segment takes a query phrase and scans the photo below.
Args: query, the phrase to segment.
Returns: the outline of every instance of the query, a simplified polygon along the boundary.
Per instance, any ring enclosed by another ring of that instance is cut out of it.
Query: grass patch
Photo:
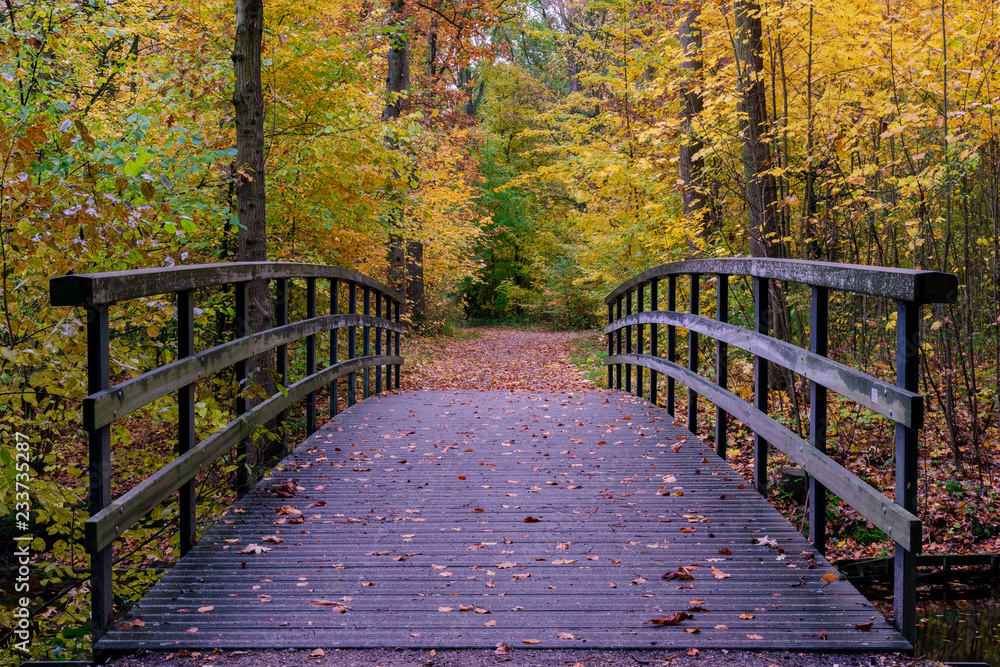
[[[579,368],[584,377],[592,382],[595,387],[599,388],[604,386],[606,382],[606,368],[603,361],[607,357],[606,338],[599,331],[594,330],[570,341],[569,346],[571,362]]]

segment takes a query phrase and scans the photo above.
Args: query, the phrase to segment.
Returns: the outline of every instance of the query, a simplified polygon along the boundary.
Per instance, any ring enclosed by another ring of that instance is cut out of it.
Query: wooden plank
[[[89,306],[114,303],[131,299],[232,283],[248,282],[257,279],[320,278],[342,280],[368,286],[388,296],[396,303],[402,302],[403,295],[380,282],[362,274],[333,266],[284,262],[232,262],[186,266],[180,266],[90,274],[72,274],[50,279],[50,304],[54,306]]]
[[[172,362],[85,398],[83,404],[83,421],[85,428],[95,428],[109,424],[130,414],[140,408],[181,388],[261,352],[302,339],[309,335],[346,327],[367,325],[402,332],[401,326],[388,320],[362,315],[341,314],[318,317],[274,328],[234,340]]]
[[[842,499],[910,553],[919,553],[922,548],[922,524],[919,518],[906,510],[876,490],[769,416],[730,392],[676,364],[646,355],[618,355],[606,359],[606,363],[641,363],[671,376],[696,390],[717,405],[723,408],[786,455],[819,481],[830,491]]]
[[[834,570],[822,556],[806,557],[811,550],[802,537],[725,463],[663,411],[629,395],[590,391],[557,397],[526,392],[402,392],[359,403],[316,432],[204,536],[193,550],[172,568],[129,615],[145,625],[119,627],[104,638],[98,649],[324,647],[490,648],[502,641],[515,646],[601,648],[794,648],[821,650],[906,650],[910,647],[845,580],[824,581]],[[645,621],[694,607],[705,609],[677,626],[657,627]],[[694,580],[664,580],[661,575],[688,566]],[[295,497],[283,497],[274,491],[291,483]],[[260,554],[246,548],[252,544],[271,549]],[[872,622],[870,633],[854,628]]]
[[[624,282],[604,298],[606,303],[612,303],[620,295],[655,278],[695,273],[746,276],[797,283],[921,304],[944,303],[955,303],[958,296],[958,283],[956,275],[939,272],[800,260],[757,258],[710,258],[671,263],[652,268]]]
[[[645,324],[654,323],[673,325],[702,333],[778,364],[901,424],[921,429],[923,418],[923,399],[922,395],[882,381],[862,372],[789,343],[708,317],[679,312],[655,311],[627,316],[605,327],[604,332],[609,333],[621,328],[641,323]]]
[[[239,416],[233,421],[163,467],[90,517],[85,524],[85,544],[89,554],[100,551],[174,492],[242,440],[249,437],[257,426],[271,420],[281,411],[336,378],[363,368],[390,363],[402,363],[402,358],[386,355],[357,358],[334,365],[303,379],[288,387],[285,394],[278,394]]]

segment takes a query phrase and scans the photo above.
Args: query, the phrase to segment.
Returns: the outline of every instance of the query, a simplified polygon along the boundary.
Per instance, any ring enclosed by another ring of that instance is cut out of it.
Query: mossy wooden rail
[[[643,368],[650,370],[647,397],[653,404],[658,400],[658,373],[667,377],[665,407],[675,413],[675,381],[688,386],[687,428],[697,433],[698,395],[704,396],[716,406],[715,451],[725,457],[729,414],[754,431],[754,476],[756,488],[763,493],[767,482],[767,450],[769,443],[803,468],[809,476],[809,537],[821,554],[825,549],[826,490],[833,492],[894,540],[894,624],[911,643],[915,637],[916,555],[921,551],[922,525],[916,513],[918,435],[923,419],[923,397],[918,393],[919,317],[922,305],[955,302],[958,291],[956,276],[937,272],[777,259],[729,258],[685,261],[659,266],[627,280],[605,298],[608,310],[607,341],[608,387],[632,389],[633,365],[636,372],[635,392],[643,396]],[[829,293],[833,290],[895,300],[896,304],[896,385],[890,384],[827,358]],[[895,501],[891,500],[826,455],[827,390],[835,392],[895,422]],[[811,289],[809,350],[770,337],[770,281],[804,284]],[[774,363],[809,380],[810,432],[806,441],[768,415],[768,365]],[[728,345],[743,349],[754,356],[754,405],[728,390]],[[750,277],[754,287],[754,331],[729,324],[729,277]],[[699,334],[716,339],[715,382],[699,374]],[[699,290],[704,278],[716,277],[716,319],[699,314]],[[688,277],[689,311],[677,311],[677,278]],[[676,328],[688,331],[687,365],[677,363]],[[667,281],[667,309],[660,310],[659,291],[661,281]],[[666,356],[659,356],[660,325],[666,325]]]
[[[107,631],[113,619],[112,542],[175,491],[180,491],[180,545],[182,556],[195,544],[195,475],[236,448],[238,462],[246,453],[247,441],[259,426],[274,420],[280,425],[289,406],[306,398],[306,431],[316,431],[316,390],[329,385],[331,418],[337,411],[338,378],[346,375],[348,405],[356,403],[356,373],[363,372],[362,397],[369,397],[373,375],[375,393],[400,386],[401,294],[366,276],[337,267],[295,263],[263,262],[259,263],[229,263],[65,276],[50,280],[51,305],[84,307],[87,311],[88,393],[83,405],[83,421],[89,437],[90,518],[85,525],[86,546],[91,557],[92,632],[95,644]],[[118,302],[165,294],[176,294],[178,334],[177,360],[113,386],[110,382],[109,310]],[[118,498],[112,501],[110,424],[175,391],[178,399],[178,457]],[[234,366],[237,381],[242,384],[250,378],[248,363],[252,356],[274,349],[281,390],[250,408],[247,398],[237,398],[235,419],[197,443],[195,432],[195,382]],[[233,287],[235,338],[204,351],[195,351],[195,290],[226,285]],[[257,279],[273,283],[275,327],[249,334],[248,285]],[[288,323],[288,283],[295,278],[306,282],[306,320]],[[306,375],[290,384],[287,345],[306,339]],[[330,333],[330,363],[317,370],[316,336]],[[317,279],[329,282],[329,315],[317,316]],[[348,329],[346,357],[341,359],[337,331]],[[239,485],[246,490],[249,478],[242,463]],[[340,292],[346,291],[348,312],[340,312]],[[358,313],[359,287],[362,308]]]

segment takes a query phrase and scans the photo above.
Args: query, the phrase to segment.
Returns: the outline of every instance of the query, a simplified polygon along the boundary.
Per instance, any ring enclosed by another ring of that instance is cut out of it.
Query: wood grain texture
[[[725,463],[663,411],[624,393],[596,391],[554,396],[522,392],[422,391],[377,397],[351,407],[308,439],[173,567],[128,616],[145,624],[121,623],[100,641],[99,650],[315,647],[489,648],[502,641],[516,647],[813,649],[820,650],[908,650],[910,646],[846,580],[823,581],[834,569],[819,555],[809,567],[810,545]],[[693,618],[669,627],[644,623],[693,607]],[[688,567],[694,580],[664,580],[661,575]],[[291,481],[297,496],[282,497],[274,491]],[[870,632],[857,631],[855,625],[872,623]],[[782,550],[761,543],[765,536]]]

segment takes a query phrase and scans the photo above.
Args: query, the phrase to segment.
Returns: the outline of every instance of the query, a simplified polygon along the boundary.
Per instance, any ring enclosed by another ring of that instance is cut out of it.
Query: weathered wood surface
[[[708,335],[712,338],[762,357],[821,385],[899,423],[916,428],[922,428],[923,414],[923,396],[877,379],[865,373],[787,342],[734,325],[703,316],[671,311],[655,311],[630,314],[604,327],[603,332],[609,334],[620,329],[641,324],[648,325],[654,323],[675,326]]]
[[[336,280],[370,287],[399,304],[402,300],[402,294],[365,275],[335,266],[286,262],[228,262],[211,264],[178,266],[91,274],[71,274],[50,279],[50,301],[53,306],[90,306],[114,303],[131,299],[232,283],[240,283],[258,279],[318,278]]]
[[[954,303],[958,296],[958,284],[956,275],[938,272],[801,260],[756,258],[714,258],[683,261],[654,267],[622,283],[604,299],[606,303],[613,303],[618,296],[654,279],[672,275],[696,274],[737,275],[799,283],[819,287],[924,304],[937,303]]]
[[[353,406],[305,442],[196,545],[131,612],[144,624],[122,624],[99,641],[99,650],[133,649],[313,647],[491,647],[502,641],[516,647],[709,648],[856,650],[902,650],[910,646],[847,581],[822,581],[834,569],[820,556],[808,567],[809,546],[787,522],[714,453],[662,411],[622,392],[591,392],[558,396],[508,392],[424,391],[375,398]],[[667,628],[644,622],[693,607],[693,618]],[[690,567],[694,580],[663,580],[662,574]],[[290,483],[296,497],[282,497],[274,491]],[[271,549],[261,553],[242,553],[252,544]],[[784,551],[753,542],[768,537]],[[302,516],[278,511],[293,506]],[[716,579],[712,567],[730,576]],[[870,632],[854,628],[871,622]]]
[[[83,400],[83,422],[86,429],[98,428],[123,418],[140,408],[179,389],[262,352],[331,330],[349,327],[370,327],[403,333],[403,326],[385,319],[361,314],[337,314],[311,318],[242,337],[193,354],[147,372],[88,397]]]
[[[351,358],[335,364],[302,379],[287,387],[285,393],[278,393],[247,411],[170,462],[92,515],[85,523],[85,544],[89,553],[94,553],[110,544],[137,521],[204,469],[211,465],[221,456],[252,435],[257,426],[272,420],[283,410],[335,379],[361,369],[402,364],[403,357],[390,355]]]
[[[895,503],[773,418],[729,391],[677,364],[647,355],[613,355],[605,360],[608,364],[621,363],[641,364],[674,378],[704,396],[755,432],[801,467],[833,493],[842,499],[909,552],[918,553],[922,550],[922,524],[919,517]]]

